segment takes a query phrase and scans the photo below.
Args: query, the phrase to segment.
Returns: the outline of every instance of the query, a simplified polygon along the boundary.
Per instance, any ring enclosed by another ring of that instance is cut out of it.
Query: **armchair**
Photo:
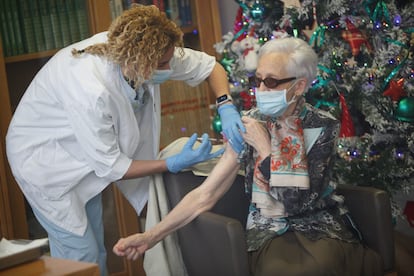
[[[247,253],[244,228],[247,216],[249,202],[244,192],[244,177],[238,175],[229,191],[224,195],[210,211],[202,214],[195,220],[178,231],[178,238],[184,261],[189,275],[206,276],[214,275],[219,276],[248,276],[249,272],[247,260]],[[343,194],[352,216],[359,228],[368,247],[372,248],[381,255],[384,265],[384,274],[394,268],[394,246],[390,202],[388,196],[384,191],[368,187],[362,187],[347,185],[338,186],[338,193]],[[205,177],[197,176],[188,171],[176,174],[165,173],[163,177],[165,188],[172,209],[182,198],[186,194],[194,188],[202,183]]]

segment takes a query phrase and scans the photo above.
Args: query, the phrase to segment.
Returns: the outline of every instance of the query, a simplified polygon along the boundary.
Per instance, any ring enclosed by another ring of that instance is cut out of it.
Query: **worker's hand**
[[[202,134],[202,141],[200,145],[194,149],[192,149],[197,139],[197,135],[195,132],[189,139],[185,145],[180,153],[167,158],[166,162],[168,170],[173,173],[176,173],[197,163],[205,161],[216,157],[220,155],[224,152],[224,148],[220,149],[213,153],[210,153],[212,149],[212,145],[207,134]]]
[[[242,122],[240,117],[240,113],[238,112],[236,107],[232,104],[224,104],[218,107],[218,112],[220,116],[222,128],[224,139],[228,141],[228,142],[236,153],[240,153],[245,145],[243,145],[244,141],[241,132],[245,134],[246,130]]]

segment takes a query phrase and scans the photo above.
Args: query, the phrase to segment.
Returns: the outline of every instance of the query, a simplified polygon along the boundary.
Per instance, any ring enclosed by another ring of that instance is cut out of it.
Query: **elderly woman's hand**
[[[151,235],[147,232],[142,233],[138,233],[134,235],[129,236],[125,238],[121,238],[113,247],[113,251],[116,255],[125,257],[129,260],[136,260],[140,256],[144,254],[146,250],[150,249],[156,243],[152,241]]]
[[[263,123],[249,117],[243,116],[242,121],[246,129],[246,132],[242,134],[245,141],[247,143],[256,149],[261,157],[263,158],[267,156],[271,153],[270,137],[267,130],[263,124]]]

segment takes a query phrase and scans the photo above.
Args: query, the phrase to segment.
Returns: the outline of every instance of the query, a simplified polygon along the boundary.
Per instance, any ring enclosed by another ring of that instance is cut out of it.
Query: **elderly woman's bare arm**
[[[184,226],[195,218],[200,214],[212,208],[215,204],[231,186],[237,174],[239,167],[236,154],[228,145],[225,152],[216,165],[210,174],[200,186],[188,193],[168,215],[159,223],[152,228],[143,233],[135,234],[119,240],[113,249],[114,253],[120,256],[125,256],[129,259],[135,259],[168,235],[174,231]]]

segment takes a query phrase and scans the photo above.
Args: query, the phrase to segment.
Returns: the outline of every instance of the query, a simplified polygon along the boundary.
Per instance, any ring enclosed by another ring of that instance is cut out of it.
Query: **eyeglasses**
[[[289,82],[296,79],[296,77],[292,77],[283,79],[268,78],[262,79],[258,77],[254,76],[253,76],[249,78],[249,81],[250,85],[257,87],[259,87],[262,81],[264,83],[266,87],[271,88],[271,89],[276,87],[281,84]]]

